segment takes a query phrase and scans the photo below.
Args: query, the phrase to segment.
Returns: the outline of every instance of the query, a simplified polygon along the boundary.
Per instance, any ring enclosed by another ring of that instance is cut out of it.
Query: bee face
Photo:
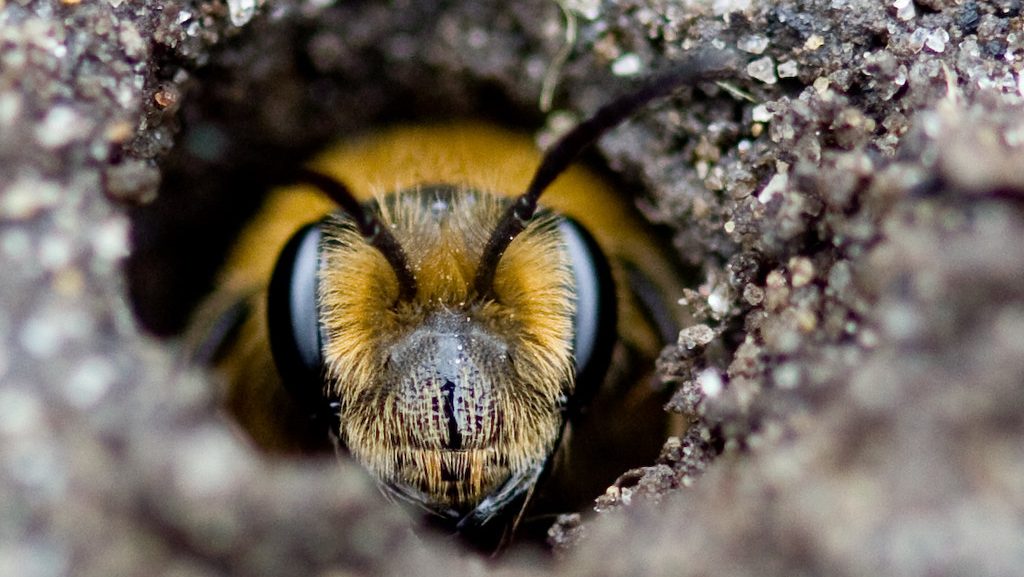
[[[563,429],[566,400],[573,393],[576,279],[560,218],[542,214],[509,246],[495,274],[492,294],[477,294],[472,283],[486,240],[509,203],[509,199],[459,187],[433,186],[387,195],[376,204],[381,223],[405,250],[418,287],[414,299],[401,301],[396,273],[379,251],[369,244],[348,216],[336,213],[320,223],[316,236],[300,231],[299,239],[318,238],[315,311],[325,377],[317,392],[339,402],[338,439],[393,494],[457,520],[471,513],[484,519],[533,485],[555,447]],[[300,278],[309,267],[288,260],[312,257],[300,250],[286,256],[277,266]],[[303,317],[311,307],[297,298]]]
[[[519,479],[523,490],[539,475],[561,430],[561,408],[549,389],[561,390],[560,384],[524,380],[510,360],[508,336],[490,331],[456,311],[436,314],[389,349],[388,362],[379,381],[363,389],[363,394],[343,403],[342,431],[351,453],[381,479],[390,490],[453,520],[462,518],[510,479]]]
[[[600,388],[620,397],[602,381],[612,354],[657,356],[658,334],[647,318],[664,309],[650,294],[678,294],[676,282],[655,243],[604,184],[568,168],[589,143],[651,101],[698,80],[720,77],[733,67],[728,55],[697,57],[612,102],[562,137],[541,158],[531,141],[481,126],[397,130],[378,142],[327,152],[316,170],[298,169],[299,186],[277,192],[240,240],[222,278],[223,292],[248,306],[239,324],[228,342],[209,349],[227,351],[213,358],[230,382],[227,405],[258,443],[267,448],[290,451],[322,448],[328,435],[364,465],[388,492],[453,522],[463,535],[524,503],[560,445],[568,418]],[[537,208],[541,194],[552,188],[547,200],[591,229]],[[363,205],[384,179],[394,179],[397,191]],[[583,433],[582,427],[566,438],[591,442]]]

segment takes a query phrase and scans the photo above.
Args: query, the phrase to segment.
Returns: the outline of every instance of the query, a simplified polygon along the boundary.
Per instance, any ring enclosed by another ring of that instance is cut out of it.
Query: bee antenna
[[[383,255],[394,271],[398,280],[400,300],[409,301],[416,297],[417,285],[405,251],[388,229],[382,225],[373,212],[365,210],[361,203],[357,200],[347,186],[331,177],[307,168],[300,168],[295,176],[297,180],[317,187],[342,208],[353,220],[363,238]]]
[[[735,68],[735,57],[730,51],[708,50],[693,55],[664,74],[649,79],[638,88],[607,103],[589,118],[573,128],[547,150],[526,191],[513,202],[502,216],[484,248],[475,279],[475,287],[479,295],[491,295],[496,268],[505,251],[517,235],[525,229],[536,212],[538,198],[576,159],[583,151],[604,134],[636,113],[638,109],[654,100],[670,95],[684,85],[719,77]]]

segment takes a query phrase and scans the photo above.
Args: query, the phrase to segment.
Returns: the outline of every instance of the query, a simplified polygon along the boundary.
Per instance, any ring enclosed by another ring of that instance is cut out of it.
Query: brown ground
[[[546,570],[565,575],[1017,575],[1024,564],[1024,27],[1020,0],[597,2],[579,1],[579,39],[559,81],[555,108],[585,114],[629,83],[617,73],[662,68],[689,48],[711,43],[739,51],[745,62],[727,84],[698,87],[603,139],[598,160],[636,191],[646,215],[671,229],[680,256],[694,270],[693,292],[680,296],[698,319],[663,355],[658,369],[679,390],[670,407],[701,415],[690,435],[667,441],[659,463],[627,474],[596,505],[603,513],[562,519],[551,534],[561,554]],[[175,363],[175,343],[145,336],[127,295],[129,287],[147,328],[172,334],[208,283],[220,252],[281,162],[296,160],[338,135],[395,120],[480,115],[536,129],[541,78],[563,42],[559,8],[548,2],[383,3],[270,0],[250,19],[219,2],[63,1],[0,0],[0,343],[0,573],[16,575],[230,575],[479,574],[483,560],[450,554],[451,543],[411,534],[404,518],[350,465],[272,461],[248,448],[217,414],[215,388],[207,375]],[[496,571],[534,575],[533,557],[508,559]]]

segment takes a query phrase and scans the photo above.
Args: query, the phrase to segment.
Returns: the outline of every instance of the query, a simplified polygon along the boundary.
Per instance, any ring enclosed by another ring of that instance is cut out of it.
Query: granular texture
[[[518,553],[486,571],[514,574],[621,575],[1016,575],[1024,560],[1024,180],[1024,32],[1020,1],[666,1],[564,2],[579,24],[571,56],[557,74],[553,113],[540,141],[561,121],[583,118],[636,78],[668,66],[692,48],[710,45],[735,51],[743,60],[731,80],[688,88],[608,135],[597,146],[599,160],[634,194],[647,218],[670,229],[674,247],[696,280],[679,300],[695,320],[658,359],[660,379],[677,391],[668,407],[694,419],[650,466],[627,472],[587,511],[561,516],[551,531],[556,561]],[[535,129],[545,122],[537,104],[544,76],[565,41],[561,9],[550,2],[342,3],[243,0],[184,2],[0,0],[0,353],[0,573],[22,575],[243,575],[480,574],[486,562],[431,534],[416,534],[357,468],[346,463],[277,461],[252,450],[219,413],[216,382],[178,361],[176,340],[151,337],[176,332],[209,283],[221,252],[276,174],[266,158],[295,163],[331,139],[390,122],[475,115]]]

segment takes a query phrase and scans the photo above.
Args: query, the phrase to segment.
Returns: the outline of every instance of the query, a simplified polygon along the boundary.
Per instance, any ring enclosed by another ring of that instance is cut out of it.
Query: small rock
[[[715,337],[715,333],[710,327],[705,324],[698,324],[684,329],[680,331],[678,339],[679,346],[692,350],[697,347],[706,345],[712,341]]]
[[[775,72],[774,62],[771,57],[766,56],[748,64],[746,70],[748,75],[766,84],[774,84],[778,81]]]

